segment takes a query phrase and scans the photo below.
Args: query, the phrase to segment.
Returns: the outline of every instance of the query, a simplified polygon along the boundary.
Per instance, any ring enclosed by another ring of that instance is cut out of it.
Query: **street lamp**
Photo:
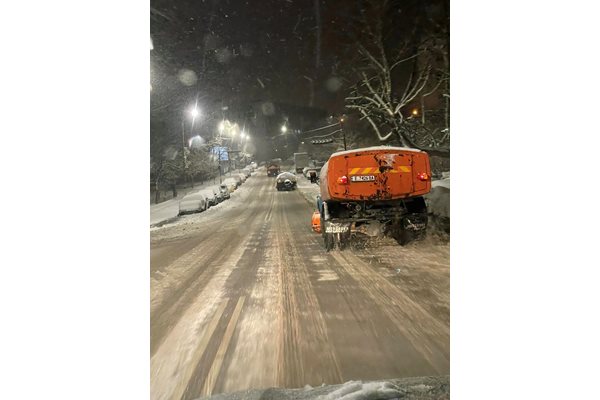
[[[284,125],[282,125],[281,128],[281,132],[285,134],[287,131],[287,127]]]

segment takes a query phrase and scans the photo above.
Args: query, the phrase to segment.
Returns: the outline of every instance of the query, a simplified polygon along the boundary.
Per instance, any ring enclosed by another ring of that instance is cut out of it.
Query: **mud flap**
[[[323,235],[324,241],[324,246],[327,251],[332,250],[336,245],[340,249],[344,249],[350,238],[350,233],[351,223],[349,222],[345,223],[325,221],[326,220],[321,219],[321,231]]]

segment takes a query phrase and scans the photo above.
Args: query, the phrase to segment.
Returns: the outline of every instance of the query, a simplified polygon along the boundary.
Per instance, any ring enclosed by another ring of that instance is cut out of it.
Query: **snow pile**
[[[362,400],[397,399],[405,396],[406,392],[389,382],[373,382],[363,383],[360,381],[350,381],[345,383],[338,389],[326,395],[318,397],[319,400]]]
[[[311,183],[307,178],[300,177],[297,182],[297,188],[300,192],[306,201],[316,210],[316,198],[320,193],[320,188],[318,184]]]
[[[446,178],[432,181],[431,186],[431,190],[428,194],[424,196],[427,202],[428,212],[438,217],[449,218],[450,216],[450,183],[449,172],[445,172]]]
[[[172,218],[150,227],[150,231],[156,238],[175,237],[191,232],[194,229],[203,229],[204,224],[222,216],[220,211],[226,208],[245,208],[250,198],[251,190],[253,185],[246,183],[238,188],[235,192],[231,193],[230,199],[213,206],[203,212]]]
[[[330,158],[337,156],[344,155],[352,154],[358,152],[362,153],[369,151],[378,151],[382,150],[389,151],[408,151],[421,153],[422,151],[418,149],[402,147],[382,146],[372,146],[374,147],[369,147],[356,149],[337,152],[332,154]]]

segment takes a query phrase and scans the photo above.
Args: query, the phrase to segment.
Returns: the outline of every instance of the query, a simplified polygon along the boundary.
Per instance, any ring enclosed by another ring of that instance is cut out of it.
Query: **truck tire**
[[[339,249],[339,250],[343,250],[347,248],[350,243],[351,235],[350,237],[350,232],[346,232],[348,233],[340,233],[336,234],[336,236],[335,240]]]

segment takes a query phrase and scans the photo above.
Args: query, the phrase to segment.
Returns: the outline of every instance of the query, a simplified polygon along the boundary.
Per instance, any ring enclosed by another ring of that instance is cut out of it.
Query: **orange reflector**
[[[342,176],[337,179],[337,183],[340,184],[348,184],[348,178],[346,176]]]
[[[427,173],[423,172],[424,173],[420,173],[416,176],[422,181],[426,181],[429,180],[430,177],[429,176]]]

